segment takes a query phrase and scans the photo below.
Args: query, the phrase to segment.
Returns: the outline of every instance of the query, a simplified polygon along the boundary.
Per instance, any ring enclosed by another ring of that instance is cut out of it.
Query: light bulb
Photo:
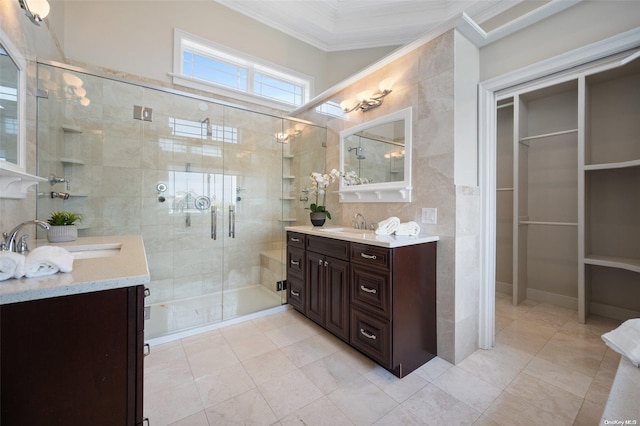
[[[42,20],[47,17],[50,11],[50,6],[47,0],[26,0],[27,5],[30,12],[36,17]]]
[[[394,79],[392,78],[386,78],[380,82],[378,87],[380,91],[380,92],[391,91],[392,87],[394,83]]]

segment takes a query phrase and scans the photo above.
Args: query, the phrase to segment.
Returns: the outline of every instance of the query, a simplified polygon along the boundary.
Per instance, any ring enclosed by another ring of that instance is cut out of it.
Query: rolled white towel
[[[624,356],[632,362],[636,367],[640,367],[640,318],[634,318],[626,321],[615,329],[602,335],[602,339],[610,348]]]
[[[400,223],[397,228],[395,232],[396,235],[417,236],[420,232],[420,227],[415,221],[411,221],[406,223]]]
[[[378,226],[375,232],[378,235],[391,235],[397,228],[400,223],[400,219],[397,217],[390,217],[378,223]]]
[[[30,278],[51,275],[59,272],[71,272],[73,267],[73,257],[70,252],[61,247],[55,246],[40,246],[31,251],[26,258],[25,267],[25,275]]]
[[[21,254],[13,252],[5,251],[0,251],[0,281],[1,281],[13,278],[20,278],[24,276],[25,270],[25,256]]]

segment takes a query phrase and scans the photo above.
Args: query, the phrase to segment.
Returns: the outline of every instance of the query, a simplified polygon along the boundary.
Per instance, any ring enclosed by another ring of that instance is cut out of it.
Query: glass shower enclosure
[[[146,301],[151,315],[144,328],[147,338],[161,337],[217,323],[278,306],[286,302],[286,293],[277,282],[284,280],[284,225],[297,222],[295,216],[301,209],[299,181],[303,181],[311,170],[301,170],[293,152],[303,152],[306,141],[326,141],[326,128],[256,112],[195,95],[99,76],[58,64],[39,63],[38,67],[37,144],[38,174],[51,180],[38,186],[37,217],[45,221],[52,211],[67,210],[82,213],[85,218],[79,227],[79,236],[142,234],[151,277],[151,294]]]

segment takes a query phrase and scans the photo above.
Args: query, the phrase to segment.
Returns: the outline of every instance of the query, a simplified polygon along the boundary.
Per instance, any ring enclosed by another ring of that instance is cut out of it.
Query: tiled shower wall
[[[318,140],[325,138],[325,129],[307,124],[295,144],[279,144],[274,136],[295,122],[199,99],[41,64],[39,68],[39,87],[48,91],[48,98],[38,99],[38,175],[64,177],[68,183],[40,184],[37,210],[39,218],[46,219],[51,211],[63,209],[82,213],[85,219],[81,225],[80,236],[143,234],[151,278],[149,304],[167,302],[261,284],[261,253],[282,249],[284,217],[295,216],[299,200],[287,200],[286,192],[301,179],[283,179],[283,174],[296,174],[307,167],[297,163],[319,158],[318,151],[305,158],[306,135],[324,150]],[[218,208],[216,238],[212,239],[212,215],[209,209],[199,210],[194,203],[196,198],[205,195]],[[152,122],[133,119],[134,105],[152,109]],[[235,238],[229,235],[229,205],[235,208]],[[70,193],[69,200],[51,199],[51,191]],[[165,183],[168,189],[161,194],[157,190],[157,183]],[[300,155],[287,158],[290,149],[299,151]],[[203,121],[208,118],[210,124],[220,126],[208,129]]]

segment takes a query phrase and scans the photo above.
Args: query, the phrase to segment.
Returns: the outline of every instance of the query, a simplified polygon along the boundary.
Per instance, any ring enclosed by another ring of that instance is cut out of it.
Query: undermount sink
[[[76,246],[69,246],[64,248],[70,252],[75,259],[83,259],[107,257],[119,255],[122,245],[121,243],[111,243],[107,244],[100,244]]]
[[[351,228],[346,227],[342,228],[320,228],[319,230],[323,232],[332,233],[340,233],[361,234],[372,234],[375,232],[371,230],[370,230]]]

